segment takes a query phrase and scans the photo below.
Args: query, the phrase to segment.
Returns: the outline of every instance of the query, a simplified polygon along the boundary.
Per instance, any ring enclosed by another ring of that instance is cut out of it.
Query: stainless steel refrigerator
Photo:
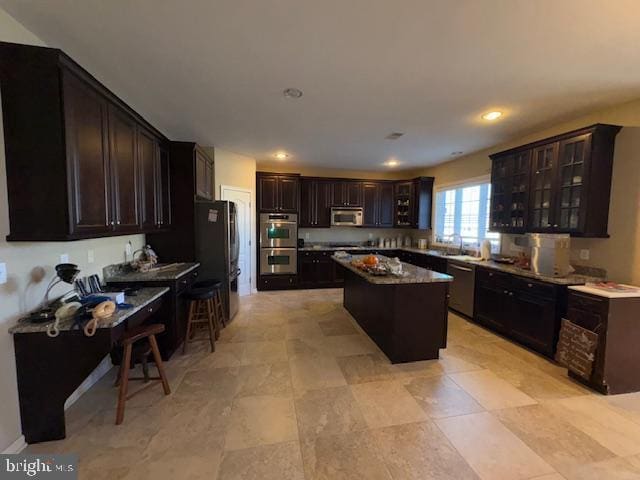
[[[197,201],[195,211],[195,242],[196,260],[201,264],[200,271],[200,280],[208,280],[215,279],[222,282],[222,293],[224,307],[227,319],[232,319],[239,309],[238,278],[241,272],[238,264],[239,254],[239,240],[236,210],[236,206],[233,202],[225,201]]]

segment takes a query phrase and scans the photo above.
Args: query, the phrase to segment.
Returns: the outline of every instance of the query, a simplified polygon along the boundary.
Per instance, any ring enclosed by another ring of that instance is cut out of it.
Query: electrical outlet
[[[307,240],[307,242],[310,238],[310,233],[306,232],[305,235],[305,240]]]
[[[87,251],[87,261],[89,264],[93,264],[95,260],[95,254],[94,250],[91,249]]]
[[[0,263],[0,284],[5,284],[7,281],[7,270],[6,263]]]
[[[581,260],[589,260],[590,258],[590,250],[588,249],[581,249],[579,255]]]
[[[373,237],[373,235],[370,231],[368,234],[368,238],[370,241]]]
[[[69,263],[69,255],[66,253],[64,253],[60,255],[59,259],[59,263]]]

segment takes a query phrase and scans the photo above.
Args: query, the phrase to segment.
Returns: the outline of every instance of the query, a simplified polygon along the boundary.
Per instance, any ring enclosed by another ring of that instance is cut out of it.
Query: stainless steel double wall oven
[[[297,214],[273,213],[262,213],[260,216],[260,230],[259,234],[260,248],[260,275],[272,275],[285,274],[289,275],[297,273]]]

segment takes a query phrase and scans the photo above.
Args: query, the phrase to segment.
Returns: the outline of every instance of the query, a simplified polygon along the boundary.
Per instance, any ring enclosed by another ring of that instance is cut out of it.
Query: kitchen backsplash
[[[298,237],[304,239],[306,243],[310,243],[319,242],[323,243],[332,242],[340,243],[349,242],[365,242],[369,240],[374,240],[376,241],[380,238],[393,238],[409,236],[415,239],[420,238],[415,235],[416,231],[411,229],[392,229],[386,228],[382,229],[349,227],[334,227],[330,228],[300,228],[298,232]]]

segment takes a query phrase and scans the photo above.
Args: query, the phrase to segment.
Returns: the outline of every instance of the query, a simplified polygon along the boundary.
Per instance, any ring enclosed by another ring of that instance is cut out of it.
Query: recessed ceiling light
[[[274,156],[278,159],[280,160],[284,160],[288,158],[289,156],[290,155],[285,152],[281,152],[277,152]]]
[[[285,88],[287,89],[283,90],[283,94],[286,98],[290,98],[297,99],[301,97],[302,97],[303,93],[300,89],[294,88]]]
[[[496,120],[502,116],[504,114],[500,111],[493,111],[485,113],[481,117],[485,120],[491,121]]]
[[[398,161],[394,159],[390,159],[383,164],[390,167],[392,167],[396,166],[400,163]]]

